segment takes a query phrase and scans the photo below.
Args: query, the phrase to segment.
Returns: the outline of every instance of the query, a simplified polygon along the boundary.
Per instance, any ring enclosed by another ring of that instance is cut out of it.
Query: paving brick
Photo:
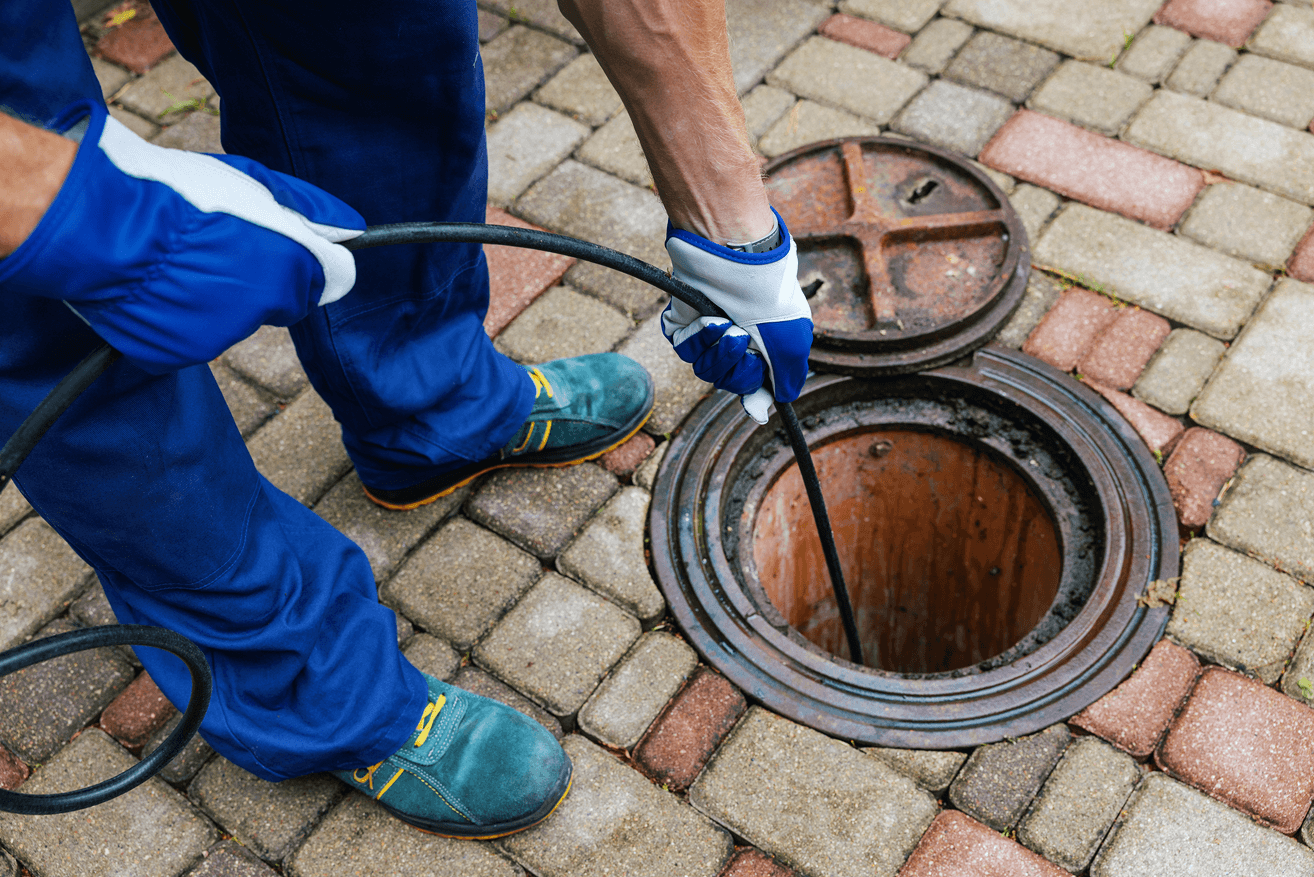
[[[478,37],[481,44],[488,42],[506,29],[510,23],[508,19],[480,8],[477,12],[478,30]]]
[[[1314,370],[1311,366],[1310,332],[1314,330],[1314,287],[1286,278],[1280,282],[1231,348],[1190,410],[1197,422],[1290,460],[1307,468],[1314,468]]]
[[[23,816],[0,812],[0,841],[35,873],[47,877],[107,877],[132,874],[136,877],[172,877],[197,860],[218,837],[214,828],[179,795],[155,777],[135,789],[92,810],[49,816]],[[37,770],[21,790],[25,793],[43,794],[83,787],[121,772],[137,763],[135,759],[98,729],[89,729]]]
[[[0,877],[19,877],[19,867],[16,861],[6,852],[0,849]]]
[[[634,750],[634,759],[639,768],[664,787],[679,792],[687,790],[747,708],[747,703],[741,691],[719,674],[706,668],[698,668],[653,724]]]
[[[1314,711],[1250,678],[1218,668],[1206,668],[1180,715],[1175,719],[1155,758],[1163,769],[1212,796],[1257,818],[1261,822],[1289,835],[1297,832],[1314,797],[1314,751],[1307,743],[1314,735]]]
[[[502,848],[539,877],[600,877],[619,874],[628,877],[715,877],[733,850],[732,840],[726,832],[674,796],[658,788],[586,739],[572,734],[563,743],[574,764],[573,790],[550,820],[501,841]]]
[[[587,53],[575,58],[534,94],[534,101],[568,115],[581,122],[594,127],[601,125],[623,108],[621,98],[610,83],[594,55]]]
[[[639,432],[623,444],[599,458],[598,464],[608,471],[620,478],[630,477],[654,449],[655,441],[647,433]]]
[[[518,710],[541,724],[559,739],[564,735],[561,723],[556,717],[512,688],[475,666],[467,664],[459,672],[452,681],[454,685],[478,695],[492,699]]]
[[[285,399],[295,396],[307,386],[308,382],[287,329],[282,327],[262,326],[251,336],[235,345],[225,352],[222,358],[227,365],[240,375]]]
[[[1009,202],[1022,221],[1027,234],[1028,244],[1038,239],[1042,230],[1061,203],[1061,199],[1052,192],[1029,184],[1023,184],[1016,187],[1009,197]]]
[[[204,859],[195,869],[188,871],[186,877],[276,877],[276,873],[236,841],[224,840],[204,852]]]
[[[1070,872],[1077,873],[1085,869],[1141,776],[1141,772],[1133,759],[1093,737],[1083,737],[1073,741],[1041,790],[1030,810],[1019,825],[1017,836],[1021,843]]]
[[[0,745],[0,789],[11,790],[18,788],[28,777],[30,772],[28,766],[20,759]]]
[[[1197,97],[1206,97],[1215,89],[1222,74],[1236,60],[1237,52],[1224,44],[1207,40],[1196,40],[1191,45],[1164,84],[1174,91]]]
[[[1131,122],[1124,136],[1131,143],[1196,166],[1217,171],[1232,179],[1250,184],[1305,204],[1314,204],[1314,136],[1210,102],[1159,89]]]
[[[670,267],[663,241],[668,217],[654,192],[624,182],[603,172],[568,159],[520,198],[516,206],[518,212],[528,220],[551,230],[592,241],[630,254],[663,269]],[[601,298],[634,318],[646,316],[664,303],[665,297],[654,288],[640,281],[599,266],[582,263],[569,270],[566,280],[575,288]]]
[[[934,794],[939,795],[947,789],[968,757],[966,753],[953,751],[938,751],[872,747],[864,750],[903,773]]]
[[[496,118],[507,111],[575,57],[579,51],[568,43],[542,32],[516,24],[483,46],[481,51],[485,74],[486,109],[492,118]]]
[[[1308,282],[1314,282],[1314,228],[1311,228],[1301,240],[1287,265],[1288,274],[1297,279]]]
[[[175,119],[151,141],[157,146],[204,153],[223,154],[220,119],[217,111],[211,112],[212,107],[169,116],[164,120]]]
[[[1193,426],[1184,435],[1164,465],[1164,474],[1170,490],[1181,526],[1193,530],[1202,528],[1208,520],[1223,485],[1230,479],[1245,456],[1244,449],[1229,439],[1213,431]]]
[[[1208,660],[1258,676],[1264,683],[1275,683],[1314,611],[1314,590],[1266,565],[1201,538],[1188,543],[1183,556],[1183,571],[1176,605],[1166,633]]]
[[[651,491],[663,459],[669,448],[669,444],[663,441],[658,443],[655,449],[635,472],[633,476],[633,481],[635,485]]]
[[[1119,311],[1107,297],[1080,287],[1072,287],[1063,292],[1029,336],[1022,348],[1026,354],[1039,358],[1065,372],[1072,371],[1098,339],[1118,317]]]
[[[587,464],[564,468],[510,469],[492,474],[476,491],[466,506],[466,513],[477,522],[485,525],[541,558],[554,557],[619,487],[616,477],[595,465]]]
[[[663,631],[650,631],[642,636],[583,706],[578,717],[580,729],[608,746],[625,749],[631,749],[697,666],[697,655],[682,639]]]
[[[559,717],[576,713],[612,666],[622,657],[641,633],[637,619],[593,593],[555,573],[547,573],[472,652],[476,662]]]
[[[1309,705],[1314,705],[1314,638],[1307,631],[1288,666],[1284,671],[1281,682],[1281,690],[1290,697]],[[1311,832],[1314,828],[1308,821],[1302,829],[1302,839],[1309,843]]]
[[[1028,106],[1032,109],[1110,136],[1115,136],[1127,120],[1152,93],[1152,87],[1142,80],[1120,71],[1089,63],[1069,60],[1063,63],[1029,99]]]
[[[1185,429],[1179,421],[1152,408],[1134,397],[1101,385],[1083,377],[1084,382],[1107,400],[1141,437],[1153,454],[1164,456],[1170,454],[1182,437]]]
[[[272,398],[252,386],[226,366],[217,361],[212,361],[209,366],[239,430],[244,437],[248,437],[278,411],[278,407]]]
[[[159,126],[115,104],[109,107],[109,114],[133,132],[143,139],[150,140],[161,130]]]
[[[1117,390],[1127,390],[1134,384],[1149,360],[1170,332],[1170,323],[1157,315],[1135,307],[1120,309],[1115,318],[1105,331],[1095,342],[1078,364],[1078,371],[1094,381]]]
[[[248,449],[256,466],[274,485],[305,505],[312,505],[346,474],[352,465],[341,442],[341,431],[328,406],[314,390],[307,390],[286,408],[283,412],[257,431],[248,442]]]
[[[785,867],[763,852],[752,847],[744,847],[737,850],[719,877],[797,877],[797,873]]]
[[[908,136],[970,156],[976,155],[1012,114],[1014,108],[1008,101],[996,95],[943,80],[937,80],[915,97],[893,123],[892,129]]]
[[[999,877],[1068,877],[1067,873],[1014,841],[961,813],[946,811],[937,816],[901,871],[900,877]]]
[[[486,0],[488,9],[506,16],[513,22],[528,24],[581,46],[585,43],[574,27],[561,12],[555,0]]]
[[[425,633],[415,633],[407,640],[403,649],[403,654],[409,662],[422,672],[444,681],[450,681],[460,667],[461,657],[450,644],[439,638]]]
[[[1012,116],[981,154],[983,163],[1099,208],[1114,211],[1164,230],[1172,226],[1191,205],[1205,182],[1197,170],[1039,113],[1023,110]]]
[[[18,525],[0,541],[0,651],[19,644],[63,611],[69,601],[74,599],[82,589],[91,570],[50,526],[38,518],[31,518]]]
[[[1154,16],[1155,23],[1174,27],[1202,38],[1216,41],[1238,48],[1244,44],[1251,33],[1265,18],[1274,5],[1268,0],[1169,0]]]
[[[1055,725],[1037,734],[1010,741],[980,746],[974,751],[949,788],[949,800],[959,809],[997,831],[1004,831],[1015,826],[1063,753],[1072,736],[1065,725]]]
[[[1301,6],[1276,4],[1269,16],[1256,31],[1248,48],[1258,54],[1314,68],[1314,9]]]
[[[433,537],[416,551],[381,591],[383,601],[396,607],[419,626],[440,636],[462,651],[468,650],[519,597],[539,578],[541,566],[537,560],[496,535],[462,518],[454,518],[442,526]]]
[[[1078,204],[1069,204],[1061,211],[1032,249],[1034,262],[1085,278],[1124,300],[1223,339],[1234,337],[1271,284],[1270,276],[1238,260],[1127,219]]]
[[[758,149],[765,156],[774,157],[803,145],[825,139],[852,136],[873,136],[879,133],[879,128],[868,121],[845,111],[835,109],[807,100],[803,100],[796,103],[770,127],[758,142]]]
[[[811,37],[768,75],[768,83],[800,95],[862,116],[879,125],[887,123],[927,82],[926,75],[870,52],[821,37]]]
[[[1234,66],[1224,76],[1212,96],[1213,101],[1296,128],[1308,128],[1314,117],[1314,70],[1247,53],[1242,55]]]
[[[1309,226],[1314,213],[1310,208],[1266,192],[1236,183],[1219,183],[1207,187],[1180,227],[1181,234],[1206,245],[1270,270],[1280,270]]]
[[[262,858],[269,861],[281,861],[306,837],[321,815],[344,794],[344,786],[328,774],[319,774],[272,783],[251,774],[221,756],[208,763],[188,787],[190,798],[228,832]]]
[[[1107,63],[1112,54],[1122,49],[1126,34],[1137,34],[1148,22],[1160,4],[1158,0],[1109,0],[1098,5],[1074,5],[1063,0],[951,0],[944,10],[945,14],[964,19],[976,25],[1032,42],[1080,59]]]
[[[899,869],[936,814],[936,801],[899,772],[845,744],[753,706],[689,791],[691,803],[746,840],[809,877],[837,877],[854,874],[890,877]]]
[[[122,744],[131,748],[145,744],[152,734],[170,720],[176,712],[175,708],[159,689],[147,673],[142,672],[106,707],[99,720],[99,726]]]
[[[101,87],[102,97],[107,100],[133,78],[132,74],[120,67],[105,61],[97,57],[91,57],[91,61],[94,72]]]
[[[578,158],[588,164],[640,186],[649,187],[654,185],[652,175],[633,125],[627,113],[622,112],[613,118],[595,132],[579,150],[577,154]]]
[[[608,351],[627,335],[634,325],[629,318],[609,305],[565,287],[556,287],[549,290],[525,309],[498,337],[495,345],[501,352],[522,363],[540,363],[555,359]]]
[[[1174,329],[1169,335],[1131,389],[1134,396],[1172,415],[1184,415],[1225,352],[1226,347],[1222,342],[1190,329]]]
[[[0,490],[0,535],[10,530],[31,512],[32,508],[12,481]]]
[[[908,35],[868,20],[841,13],[832,16],[824,22],[819,29],[819,33],[827,38],[878,54],[894,60],[912,40]]]
[[[1133,43],[1117,61],[1117,70],[1152,83],[1158,83],[1166,77],[1192,42],[1189,35],[1170,27],[1152,25],[1141,32]]]
[[[1158,642],[1129,678],[1072,719],[1073,724],[1114,744],[1139,759],[1144,759],[1152,753],[1181,703],[1193,686],[1200,669],[1199,660],[1188,650],[1165,639]]]
[[[661,332],[659,313],[645,321],[617,351],[630,357],[645,367],[655,382],[655,399],[653,411],[644,428],[651,435],[658,436],[674,431],[699,400],[712,389],[711,385],[696,377],[690,366],[679,358]]]
[[[188,782],[214,754],[213,750],[198,734],[191,737],[181,750],[161,771],[158,776],[161,780],[176,785]],[[181,722],[182,714],[178,713],[159,730],[152,737],[142,749],[142,758],[146,757],[160,746]]]
[[[490,306],[484,321],[485,331],[491,336],[496,336],[537,297],[554,285],[576,260],[570,257],[532,249],[506,246],[486,245],[484,249],[490,277]],[[539,227],[519,219],[490,204],[486,212],[486,222],[492,224],[535,229]]]
[[[1040,82],[1044,80],[1059,62],[1059,57],[1053,52],[988,31],[982,31],[972,37],[943,72],[947,78],[993,91],[1017,103],[1025,100]]]
[[[843,0],[839,6],[841,12],[870,19],[892,28],[910,34],[914,34],[922,30],[935,15],[945,0]]]
[[[742,105],[745,113],[746,125],[750,140],[755,142],[779,119],[794,105],[796,99],[791,93],[768,85],[759,85],[742,98]]]
[[[590,129],[585,125],[533,103],[523,102],[516,105],[488,129],[487,140],[489,169],[488,198],[490,204],[504,206],[510,204],[534,182],[546,174],[588,137]]]
[[[557,558],[557,569],[624,608],[644,622],[654,622],[665,612],[665,603],[648,570],[644,547],[644,538],[650,497],[647,491],[637,487],[623,487],[604,505],[575,540]]]
[[[141,0],[134,4],[135,15],[120,26],[111,29],[100,38],[95,49],[95,53],[138,74],[145,73],[173,51],[174,47],[148,3]]]
[[[180,103],[192,100],[205,101],[214,96],[215,92],[196,67],[179,55],[173,55],[145,75],[135,81],[119,95],[118,102],[124,107],[153,121],[160,122],[169,122],[174,114],[165,115],[170,109]]]
[[[1314,583],[1314,474],[1264,454],[1253,454],[1243,465],[1208,525],[1208,535],[1216,541],[1268,563],[1309,583]]]
[[[760,0],[727,0],[726,5],[731,60],[736,88],[742,94],[756,84],[823,21],[831,14],[831,3],[808,0],[773,0],[767,3]]]
[[[394,817],[364,795],[349,795],[324,818],[288,860],[285,871],[292,877],[393,877],[410,874],[459,875],[463,877],[524,877],[521,869],[498,853],[490,843],[441,837],[419,831]]]
[[[908,48],[903,52],[902,61],[910,66],[932,74],[940,74],[956,53],[967,41],[975,30],[969,25],[956,19],[938,18],[929,24],[916,35]]]

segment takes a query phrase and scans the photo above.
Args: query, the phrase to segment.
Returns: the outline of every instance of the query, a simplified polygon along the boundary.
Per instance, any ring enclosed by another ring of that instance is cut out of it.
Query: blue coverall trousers
[[[20,469],[16,482],[39,513],[93,566],[120,621],[173,628],[201,646],[215,673],[215,692],[201,733],[222,755],[255,774],[273,781],[323,770],[373,764],[400,748],[413,730],[427,699],[423,678],[398,652],[393,612],[379,605],[369,564],[359,548],[258,474],[206,365],[155,378],[121,359],[65,413]],[[338,0],[154,0],[155,8],[180,51],[213,83],[221,98],[224,149],[317,184],[358,209],[369,224],[416,220],[483,221],[485,206],[484,92],[474,0],[381,0],[363,6]],[[383,489],[403,487],[496,451],[518,428],[532,406],[533,386],[521,368],[495,351],[481,326],[489,298],[482,249],[471,244],[381,248],[357,253],[358,280],[353,292],[290,328],[313,388],[331,405],[362,481]],[[37,0],[0,10],[0,106],[32,120],[49,119],[72,100],[100,97],[67,0]],[[6,436],[100,339],[59,302],[0,291],[0,430]],[[168,654],[139,649],[145,668],[175,704],[185,702],[190,682],[182,663]]]

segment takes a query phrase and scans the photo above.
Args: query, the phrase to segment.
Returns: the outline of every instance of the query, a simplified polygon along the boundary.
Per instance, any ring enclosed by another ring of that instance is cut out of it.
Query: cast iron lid
[[[1022,223],[995,182],[967,160],[936,148],[881,136],[819,141],[775,158],[764,167],[770,199],[792,232],[799,248],[800,281],[812,304],[815,332],[811,363],[819,371],[869,376],[915,372],[951,362],[984,345],[997,333],[1020,303],[1030,270],[1030,252]]]

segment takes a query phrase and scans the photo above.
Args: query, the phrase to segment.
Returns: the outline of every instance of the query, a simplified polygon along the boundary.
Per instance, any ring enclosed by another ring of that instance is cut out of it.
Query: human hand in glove
[[[662,330],[679,356],[692,365],[697,376],[717,387],[739,395],[746,412],[759,423],[766,423],[770,401],[791,402],[799,396],[808,370],[807,359],[812,340],[811,310],[798,282],[796,246],[778,213],[781,242],[772,250],[752,254],[722,246],[686,231],[669,227],[666,244],[673,266],[673,276],[700,291],[726,312],[730,319],[703,316],[683,302],[673,298],[662,315]]]
[[[264,324],[291,325],[315,307],[340,299],[355,283],[354,257],[339,242],[358,236],[366,225],[358,212],[317,187],[237,156],[197,154],[148,144],[110,116],[100,103],[80,102],[67,108],[51,127],[62,134],[84,119],[88,120],[75,160],[57,196],[26,240],[0,263],[0,289],[63,300],[102,337],[142,369],[157,374],[208,361]]]

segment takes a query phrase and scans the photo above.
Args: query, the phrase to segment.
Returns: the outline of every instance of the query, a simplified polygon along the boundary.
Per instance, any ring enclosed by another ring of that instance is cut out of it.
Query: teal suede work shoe
[[[379,506],[396,510],[408,510],[428,504],[466,484],[485,472],[508,467],[559,467],[577,464],[603,455],[631,438],[645,424],[653,408],[654,386],[651,377],[641,365],[619,354],[603,353],[556,360],[526,369],[535,385],[536,395],[533,409],[512,440],[491,457],[451,470],[408,488],[384,491],[365,486],[366,495]]]
[[[353,770],[333,771],[340,780],[374,799],[397,818],[424,831],[448,837],[483,839],[497,838],[528,828],[548,817],[568,794],[573,765],[556,739],[540,723],[509,707],[442,682],[426,674],[431,698],[412,737],[396,753],[378,764]]]

